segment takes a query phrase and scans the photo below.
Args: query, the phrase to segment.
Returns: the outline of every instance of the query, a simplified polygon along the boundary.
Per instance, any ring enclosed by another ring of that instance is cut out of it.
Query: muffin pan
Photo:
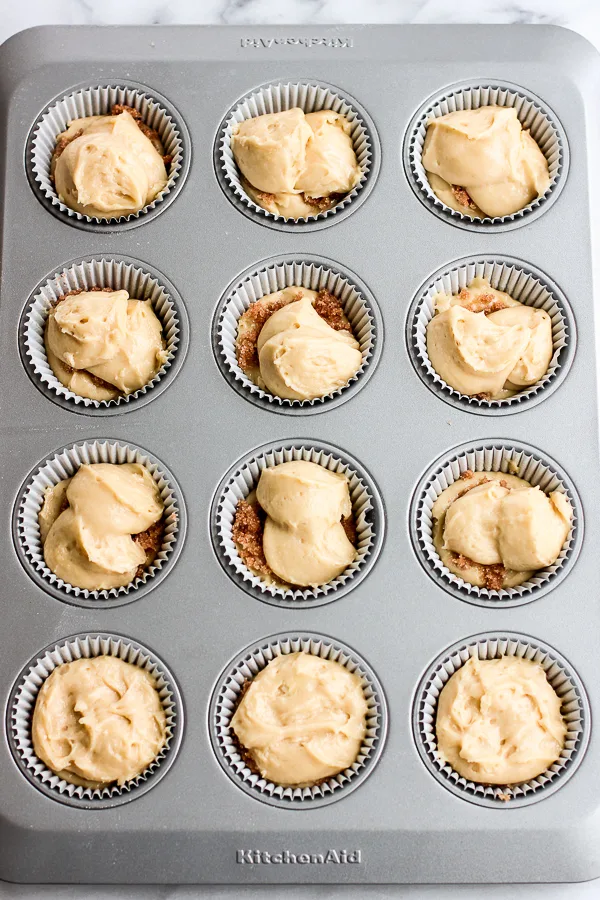
[[[545,26],[353,27],[312,29],[292,28],[42,28],[11,38],[0,57],[5,133],[0,321],[0,451],[5,465],[0,482],[3,646],[0,661],[4,740],[0,740],[0,878],[15,882],[277,883],[578,881],[600,876],[600,750],[592,716],[600,699],[597,659],[600,621],[600,495],[596,355],[587,168],[599,154],[591,122],[598,68],[596,52],[573,33]],[[121,654],[157,671],[174,719],[172,736],[163,758],[124,790],[75,791],[47,772],[31,752],[29,719],[36,692],[52,667],[76,655]],[[364,750],[352,769],[311,790],[280,789],[244,768],[227,724],[242,684],[275,654],[296,649],[332,656],[361,672],[371,711]],[[562,759],[543,776],[507,792],[463,782],[439,762],[432,731],[437,697],[449,674],[472,654],[518,653],[541,660],[561,698],[570,733]],[[95,595],[60,584],[44,567],[36,532],[40,490],[87,459],[140,459],[150,466],[172,504],[165,558],[132,588]],[[507,596],[472,590],[438,566],[428,538],[427,507],[442,479],[455,479],[462,465],[481,468],[515,462],[525,477],[568,491],[576,511],[573,528],[558,564]],[[323,589],[293,593],[264,588],[240,563],[228,537],[234,501],[251,490],[261,467],[296,454],[350,472],[362,552],[355,569]],[[68,214],[36,176],[61,116],[122,89],[176,133],[180,167],[170,189],[149,209],[125,220],[103,223]],[[47,306],[58,289],[87,278],[112,285],[136,282],[166,316],[174,355],[153,384],[125,401],[97,405],[78,401],[51,381],[39,339]],[[494,101],[515,103],[548,152],[554,182],[546,196],[509,220],[473,223],[443,209],[419,181],[417,143],[425,118],[449,104]],[[504,404],[473,401],[449,389],[428,367],[424,336],[435,285],[460,285],[481,272],[552,315],[555,344],[552,371],[541,385]],[[228,130],[234,118],[298,102],[307,108],[347,103],[365,164],[365,179],[336,208],[298,224],[275,218],[243,197],[228,150]],[[248,302],[291,281],[335,287],[362,333],[363,367],[351,384],[320,402],[282,403],[244,381],[232,353],[236,318]]]

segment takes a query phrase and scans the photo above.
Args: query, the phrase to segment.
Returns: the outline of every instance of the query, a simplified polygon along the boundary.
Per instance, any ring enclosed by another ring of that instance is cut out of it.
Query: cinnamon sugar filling
[[[465,208],[477,209],[476,205],[464,187],[457,185],[452,185],[451,188],[453,194],[458,203]]]

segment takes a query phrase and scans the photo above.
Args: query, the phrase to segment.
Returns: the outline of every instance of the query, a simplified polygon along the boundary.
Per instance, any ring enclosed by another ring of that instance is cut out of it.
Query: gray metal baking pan
[[[0,300],[1,608],[0,698],[4,734],[0,741],[0,878],[15,882],[211,883],[539,882],[587,880],[600,875],[600,741],[593,725],[600,698],[597,660],[600,623],[598,408],[588,174],[598,155],[595,130],[599,80],[597,54],[581,37],[553,27],[421,26],[251,28],[38,28],[13,37],[3,48],[0,63],[2,123],[2,275]],[[387,738],[380,754],[356,790],[339,789],[336,803],[272,804],[241,788],[217,760],[210,700],[225,668],[272,635],[324,636],[356,653],[375,673],[388,705]],[[146,648],[172,673],[181,693],[183,731],[177,754],[163,777],[119,805],[69,805],[25,775],[13,756],[11,693],[23,669],[48,646],[85,633],[122,635]],[[288,442],[332,445],[364,466],[382,495],[386,542],[367,577],[334,601],[312,607],[262,603],[227,576],[212,547],[210,513],[215,490],[232,466],[261,445]],[[163,462],[178,481],[188,513],[187,535],[177,561],[160,584],[130,602],[77,604],[46,591],[18,560],[10,522],[22,481],[41,462],[72,443],[105,438],[143,448]],[[435,581],[415,551],[409,516],[415,490],[434,460],[462,445],[532,447],[567,473],[580,499],[580,553],[566,576],[531,602],[474,604]],[[552,649],[577,680],[583,736],[574,750],[575,771],[528,801],[478,803],[472,793],[448,788],[419,743],[419,704],[429,667],[449,649],[469,644],[472,636],[513,634]],[[364,389],[317,415],[288,415],[250,402],[221,374],[210,335],[213,317],[226,286],[268,257],[325,257],[358,276],[376,299],[386,329],[381,356]],[[176,378],[153,400],[99,416],[55,402],[33,383],[19,351],[19,321],[36,285],[71,262],[93,255],[133,258],[174,285],[189,315],[190,347]],[[568,375],[541,403],[519,405],[511,415],[474,414],[467,404],[449,404],[416,375],[405,339],[407,310],[434,273],[470,256],[497,256],[540,270],[567,298],[577,327],[577,346]],[[27,176],[29,134],[48,105],[81,86],[139,84],[172,104],[188,133],[184,148],[189,169],[174,199],[128,227],[83,225],[43,202]],[[214,169],[221,124],[237,101],[265,83],[327,83],[368,113],[377,157],[366,198],[309,228],[282,229],[238,199]],[[510,86],[541,100],[560,127],[563,157],[554,199],[512,223],[467,229],[417,194],[403,150],[411,121],[429,100],[463,83]]]

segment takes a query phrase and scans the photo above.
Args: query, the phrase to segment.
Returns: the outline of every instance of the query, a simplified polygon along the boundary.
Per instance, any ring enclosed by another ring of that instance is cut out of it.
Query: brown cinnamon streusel
[[[458,203],[462,206],[467,208],[476,209],[476,205],[464,187],[457,185],[452,185],[451,190]]]
[[[339,202],[339,201],[345,194],[333,194],[323,197],[309,197],[303,192],[301,195],[303,200],[308,205],[315,208],[319,212],[326,211]]]
[[[507,570],[502,564],[491,564],[487,565],[477,563],[471,559],[461,554],[451,553],[453,563],[458,569],[463,570],[474,568],[478,570],[484,580],[486,589],[491,590],[498,591],[502,589]]]
[[[164,518],[162,518],[154,523],[145,531],[132,536],[135,543],[137,543],[146,554],[146,562],[137,568],[136,577],[140,577],[146,568],[153,563],[161,548],[164,539],[165,523]]]
[[[482,294],[477,297],[473,297],[471,293],[467,288],[463,288],[459,293],[459,298],[464,302],[460,305],[474,313],[485,312],[486,316],[501,309],[507,308],[507,304],[502,299],[486,293]]]
[[[241,559],[250,570],[272,578],[273,574],[264,557],[263,545],[264,517],[258,503],[252,504],[245,500],[239,500],[236,509],[232,530],[232,537]]]

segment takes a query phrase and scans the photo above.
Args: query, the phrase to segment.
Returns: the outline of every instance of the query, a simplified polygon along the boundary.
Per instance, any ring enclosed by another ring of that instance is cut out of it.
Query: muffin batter
[[[559,758],[564,745],[567,729],[561,713],[561,701],[549,682],[541,664],[521,658],[507,656],[496,659],[480,660],[472,657],[452,675],[440,693],[436,721],[436,731],[439,756],[463,777],[476,783],[510,785],[530,780],[540,775]]]
[[[297,652],[276,657],[251,682],[232,719],[231,726],[240,743],[264,778],[281,785],[307,786],[329,778],[346,769],[355,762],[366,734],[366,717],[368,709],[360,678],[340,664],[308,653]]]
[[[257,384],[273,395],[292,400],[306,400],[324,396],[347,384],[361,366],[362,356],[358,343],[349,330],[332,328],[324,318],[317,313],[313,305],[318,295],[313,291],[292,287],[264,297],[259,301],[265,308],[278,307],[261,328],[256,341],[256,350],[258,358],[258,371],[252,373]],[[240,340],[248,330],[241,319],[238,333]]]
[[[161,322],[155,314],[150,301],[130,299],[126,290],[96,289],[89,291],[73,291],[66,295],[49,311],[45,334],[45,344],[48,361],[57,379],[70,390],[80,396],[98,400],[110,400],[137,390],[152,380],[167,358]]]
[[[105,219],[129,215],[139,211],[153,201],[167,184],[166,158],[157,133],[145,126],[136,110],[117,106],[113,108],[115,114],[84,117],[70,122],[67,130],[57,136],[57,144],[52,163],[52,174],[59,199],[68,207],[90,217]]]
[[[47,489],[39,517],[40,533],[46,566],[66,583],[89,590],[100,590],[127,585],[154,559],[162,541],[162,518],[164,510],[158,486],[149,471],[138,463],[117,464],[100,463],[80,466],[75,475]]]
[[[547,373],[553,354],[552,322],[549,315],[543,310],[521,304],[505,293],[494,289],[485,279],[478,278],[456,295],[438,293],[435,298],[435,314],[427,326],[427,352],[432,366],[446,383],[462,394],[490,399],[505,399],[541,380]]]
[[[316,586],[327,583],[340,575],[356,558],[354,522],[347,478],[315,463],[299,460],[286,462],[263,470],[256,490],[245,500],[239,501],[233,526],[233,538],[241,558],[250,569],[268,583],[278,583],[283,585]]]
[[[340,300],[324,289],[318,292],[297,286],[291,286],[262,297],[251,304],[239,319],[236,346],[237,360],[244,373],[262,389],[274,395],[294,400],[305,400],[325,396],[343,386],[355,375],[362,363],[362,355]]]
[[[144,771],[156,757],[164,745],[166,737],[166,716],[152,676],[141,668],[112,656],[106,655],[89,659],[83,658],[58,666],[43,683],[36,701],[32,726],[33,747],[36,755],[58,776],[71,783],[98,789],[111,784],[123,785]]]
[[[467,470],[462,476],[439,495],[432,508],[434,545],[443,564],[452,572],[471,584],[493,590],[517,586],[529,580],[535,571],[552,565],[558,558],[571,528],[572,510],[568,497],[556,490],[548,495],[517,476],[498,472],[474,472]]]
[[[511,215],[529,205],[535,198],[543,195],[550,185],[550,180],[547,161],[539,147],[527,130],[523,130],[514,107],[485,106],[480,108],[453,112],[430,120],[423,148],[422,161],[432,190],[444,204],[472,218],[498,217]]]
[[[346,118],[330,110],[324,110],[307,114],[297,107],[286,111],[258,116],[241,122],[235,127],[231,141],[233,155],[243,177],[243,187],[256,204],[275,214],[294,219],[305,218],[329,208],[354,188],[361,178],[362,172],[357,162],[350,133],[351,125]]]

